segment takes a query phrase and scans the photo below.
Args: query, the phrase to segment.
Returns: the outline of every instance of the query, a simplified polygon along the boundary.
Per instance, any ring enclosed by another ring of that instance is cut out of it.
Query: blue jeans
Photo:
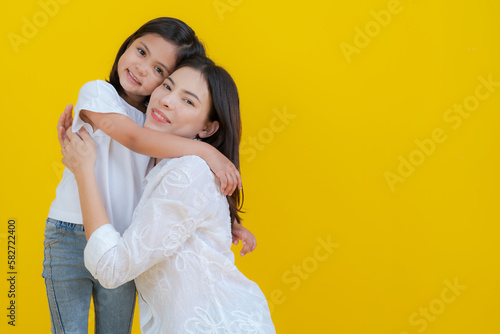
[[[84,249],[86,245],[86,240],[83,225],[68,223],[48,218],[46,222],[44,249],[43,275],[45,282],[52,324],[51,329],[52,333],[76,333],[88,334],[88,320],[91,296],[93,296],[95,312],[95,333],[100,334],[130,334],[131,330],[136,297],[136,293],[134,281],[129,282],[115,289],[104,289],[84,266]]]

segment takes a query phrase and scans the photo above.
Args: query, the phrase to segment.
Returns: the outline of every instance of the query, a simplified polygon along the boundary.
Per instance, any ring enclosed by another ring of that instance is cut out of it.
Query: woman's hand
[[[97,154],[95,144],[89,133],[83,128],[79,132],[79,134],[71,132],[71,129],[65,132],[65,137],[62,143],[61,153],[63,154],[62,162],[76,177],[94,171]]]
[[[226,157],[221,153],[217,150],[215,148],[216,154],[206,160],[213,173],[219,178],[220,182],[221,190],[221,194],[226,196],[232,194],[237,188],[241,190],[242,186],[241,176],[238,170],[232,162]]]
[[[73,119],[72,114],[73,106],[74,105],[70,104],[65,107],[65,110],[61,115],[57,124],[58,138],[61,148],[63,147],[64,140],[66,137],[66,132],[72,125]]]
[[[232,240],[234,245],[238,244],[240,239],[242,241],[243,247],[240,252],[240,255],[243,256],[248,253],[252,252],[256,247],[257,244],[256,239],[252,232],[251,232],[240,224],[234,221],[232,227]]]

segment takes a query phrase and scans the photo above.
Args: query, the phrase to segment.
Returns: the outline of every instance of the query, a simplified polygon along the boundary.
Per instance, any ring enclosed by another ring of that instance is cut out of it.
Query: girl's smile
[[[141,85],[140,81],[136,78],[134,74],[129,70],[126,71],[128,79],[134,84]]]

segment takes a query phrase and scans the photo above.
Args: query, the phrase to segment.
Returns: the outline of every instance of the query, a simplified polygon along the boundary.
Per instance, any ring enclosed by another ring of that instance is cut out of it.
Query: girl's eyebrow
[[[145,43],[141,41],[139,43],[145,50],[146,48],[147,53],[151,53],[149,49]],[[161,66],[168,72],[166,73],[171,73],[170,69],[167,66],[160,62],[158,62],[160,66]]]
[[[183,89],[183,92],[194,97],[195,98],[201,103],[201,102],[197,95],[187,90]],[[172,84],[173,85],[175,86],[175,83],[171,77],[167,77],[167,78]]]

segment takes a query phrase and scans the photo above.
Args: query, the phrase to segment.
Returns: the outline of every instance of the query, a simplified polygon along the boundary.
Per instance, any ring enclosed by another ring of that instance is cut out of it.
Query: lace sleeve
[[[161,175],[161,181],[152,192],[145,192],[149,198],[143,199],[134,213],[132,224],[125,232],[123,237],[117,239],[107,233],[96,230],[89,240],[85,252],[86,266],[105,288],[113,288],[133,279],[166,257],[170,256],[189,239],[202,222],[209,219],[212,215],[209,203],[210,197],[217,194],[214,177],[209,168],[204,161],[199,158],[194,160],[189,158],[186,163],[176,163],[162,166],[166,169]],[[116,242],[112,243],[105,249],[98,250],[98,245],[109,244],[110,239],[115,238]],[[97,257],[92,251],[100,253]]]

